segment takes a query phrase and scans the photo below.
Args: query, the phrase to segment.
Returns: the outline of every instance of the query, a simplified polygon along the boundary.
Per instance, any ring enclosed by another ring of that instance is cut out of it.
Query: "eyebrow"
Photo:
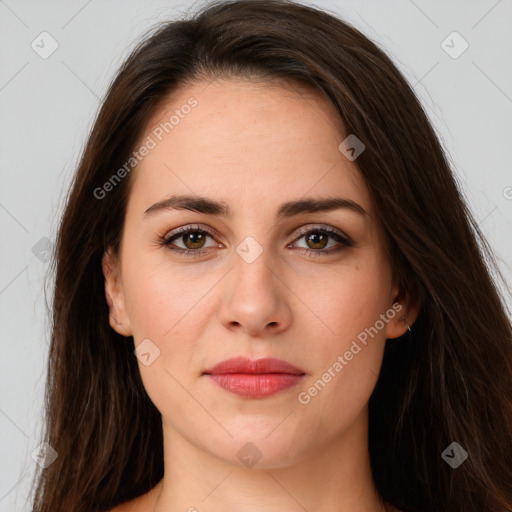
[[[203,197],[195,195],[174,195],[152,205],[145,211],[144,216],[146,218],[158,212],[169,210],[188,210],[204,214],[228,217],[234,216],[228,205],[223,202],[219,202]],[[276,215],[277,219],[282,219],[291,217],[306,213],[324,212],[339,209],[348,209],[353,211],[362,215],[369,215],[361,205],[350,199],[335,197],[331,198],[312,198],[286,202],[280,205]]]

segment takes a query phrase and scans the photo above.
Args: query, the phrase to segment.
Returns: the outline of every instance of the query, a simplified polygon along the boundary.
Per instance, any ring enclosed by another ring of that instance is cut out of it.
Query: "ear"
[[[126,309],[123,285],[122,284],[121,267],[119,259],[114,256],[110,248],[104,254],[102,260],[102,268],[105,281],[105,294],[109,310],[109,324],[116,332],[124,336],[132,336],[130,321]]]
[[[398,284],[395,284],[391,295],[393,298],[388,311],[387,315],[390,319],[386,326],[386,338],[391,339],[400,337],[408,331],[408,326],[412,327],[419,313],[421,305],[419,300],[408,291],[402,292],[399,289]]]

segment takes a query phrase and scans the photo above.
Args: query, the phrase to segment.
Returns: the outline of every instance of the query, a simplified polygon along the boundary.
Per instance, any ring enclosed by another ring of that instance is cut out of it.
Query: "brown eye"
[[[328,243],[328,239],[330,235],[320,232],[315,232],[306,236],[306,242],[311,249],[324,249]]]
[[[161,244],[165,246],[169,249],[179,254],[183,254],[187,253],[191,255],[198,255],[204,253],[208,248],[216,245],[217,244],[205,245],[207,242],[207,238],[211,238],[213,241],[213,235],[204,229],[200,229],[197,227],[190,227],[186,228],[182,228],[166,236],[165,238],[161,240]]]
[[[186,248],[191,249],[198,249],[202,248],[205,242],[205,235],[201,232],[196,231],[180,236]]]
[[[303,230],[301,235],[291,244],[286,247],[295,247],[302,250],[305,254],[313,256],[333,254],[341,251],[347,247],[352,247],[353,243],[349,237],[329,227],[315,229]],[[215,243],[214,235],[205,229],[198,226],[190,226],[176,230],[160,240],[160,244],[177,254],[188,256],[199,256],[207,252],[208,248],[215,247],[222,247],[222,244]],[[211,238],[213,243],[207,246],[207,238]],[[295,245],[302,240],[306,245],[299,246]]]
[[[334,230],[328,227],[304,230],[291,246],[294,246],[302,250],[305,254],[313,256],[323,255],[327,255],[339,252],[348,247],[353,247],[353,243],[351,239],[337,230]],[[295,245],[302,240],[305,245]],[[335,242],[330,244],[330,239]]]

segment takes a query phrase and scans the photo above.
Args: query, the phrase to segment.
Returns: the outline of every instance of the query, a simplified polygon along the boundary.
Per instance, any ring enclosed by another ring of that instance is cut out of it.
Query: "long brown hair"
[[[374,481],[383,499],[407,512],[501,512],[512,511],[512,328],[497,283],[501,275],[494,256],[464,200],[437,137],[411,87],[383,51],[353,27],[326,12],[286,0],[234,1],[212,3],[192,18],[161,24],[138,45],[113,79],[85,147],[69,193],[56,244],[51,343],[47,379],[45,440],[58,452],[58,459],[38,474],[33,505],[36,512],[100,512],[149,491],[162,477],[164,472],[161,416],[145,392],[133,352],[133,342],[110,329],[101,263],[103,252],[109,247],[118,252],[132,175],[127,175],[100,199],[96,193],[128,160],[154,111],[173,92],[199,79],[236,76],[252,79],[279,79],[314,89],[335,107],[343,132],[356,135],[367,147],[356,162],[370,192],[376,214],[389,244],[389,258],[403,290],[422,303],[413,331],[386,345],[381,374],[370,400],[369,444]],[[454,441],[468,453],[468,459],[454,470],[440,455]]]

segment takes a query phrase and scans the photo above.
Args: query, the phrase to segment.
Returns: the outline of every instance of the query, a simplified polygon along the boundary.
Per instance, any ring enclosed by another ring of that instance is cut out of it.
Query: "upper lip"
[[[210,368],[204,371],[205,374],[265,374],[277,373],[299,375],[304,375],[303,371],[287,362],[276,358],[264,358],[253,360],[243,357],[236,357],[221,362]]]

